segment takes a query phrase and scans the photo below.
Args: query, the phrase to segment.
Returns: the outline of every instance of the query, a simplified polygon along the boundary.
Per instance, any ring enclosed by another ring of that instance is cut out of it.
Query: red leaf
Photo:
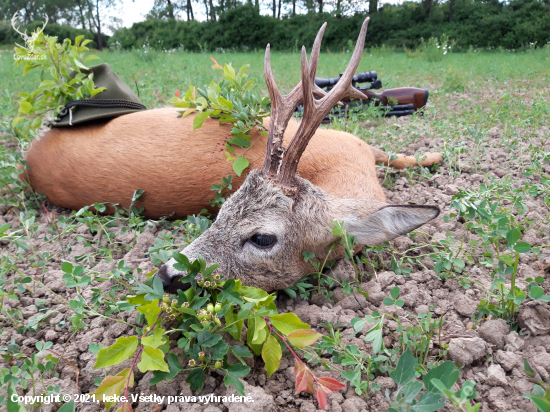
[[[294,372],[296,376],[298,375],[299,371],[304,370],[305,368],[305,367],[302,363],[297,360],[296,359],[295,365]]]
[[[327,401],[328,402],[326,393],[320,388],[322,387],[318,387],[316,391],[316,398],[319,405],[321,409],[325,409],[327,405]]]
[[[296,390],[295,395],[297,395],[303,391],[307,389],[307,373],[308,372],[303,369],[301,370],[300,370],[296,376]]]
[[[212,57],[214,56],[210,56],[211,60],[216,64],[218,64],[216,60]]]
[[[327,389],[331,391],[338,391],[345,388],[346,386],[335,379],[330,377],[321,377],[317,379],[321,385]]]
[[[307,392],[313,395],[314,393],[313,383],[314,383],[313,377],[312,373],[308,370],[306,371],[307,387],[306,392]]]
[[[180,98],[178,97],[180,97],[180,93],[178,89],[177,89],[175,93],[176,97]]]

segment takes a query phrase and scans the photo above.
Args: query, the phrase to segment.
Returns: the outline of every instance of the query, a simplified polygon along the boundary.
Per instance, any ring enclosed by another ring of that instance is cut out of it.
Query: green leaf
[[[390,294],[393,299],[397,299],[399,296],[400,290],[401,289],[397,286],[390,290]]]
[[[253,355],[246,346],[238,345],[236,345],[231,347],[231,351],[237,356],[242,358],[245,357],[253,357]]]
[[[322,335],[313,330],[309,329],[301,329],[293,332],[287,335],[288,341],[293,345],[299,348],[303,348],[311,345],[315,343],[319,337],[323,336]]]
[[[194,119],[193,120],[193,130],[195,130],[201,127],[206,119],[208,118],[208,113],[206,112],[200,112],[202,113],[197,113]]]
[[[268,374],[268,379],[276,371],[278,370],[282,353],[281,348],[276,338],[271,335],[269,335],[263,347],[262,352],[262,357],[265,363],[265,369]]]
[[[153,371],[154,377],[150,380],[150,385],[153,385],[164,380],[172,381],[183,369],[175,353],[172,352],[167,355],[167,361],[170,371],[169,373],[157,371]]]
[[[519,253],[526,253],[530,251],[531,249],[531,247],[529,243],[525,242],[519,242],[514,246],[514,250]]]
[[[75,410],[75,404],[74,400],[71,401],[62,405],[58,410],[58,412],[74,412]]]
[[[261,344],[264,342],[268,335],[267,327],[266,322],[263,318],[257,317],[253,323],[253,336],[251,342],[251,343],[256,344]]]
[[[153,325],[157,318],[161,310],[158,306],[158,300],[155,300],[150,303],[146,305],[139,306],[135,309],[141,314],[145,315],[147,321],[149,325]]]
[[[27,114],[29,114],[33,107],[32,104],[27,101],[21,101],[19,104],[19,109],[22,113]]]
[[[227,325],[232,325],[225,329],[236,341],[241,341],[241,335],[242,329],[244,322],[244,320],[237,321],[237,317],[234,313],[233,307],[226,312],[224,317]]]
[[[433,412],[443,408],[446,403],[445,397],[438,393],[432,392],[424,392],[420,397],[418,401],[415,405],[411,406],[411,409],[416,412]]]
[[[186,380],[187,383],[190,383],[190,389],[196,391],[201,392],[204,384],[205,374],[203,369],[199,368],[195,368],[193,369],[192,369],[188,376]]]
[[[457,381],[460,371],[456,369],[454,363],[451,361],[446,361],[430,371],[424,375],[423,380],[425,386],[427,391],[438,392],[436,388],[431,382],[432,379],[436,378],[440,380],[448,389],[452,389],[453,384]]]
[[[512,229],[507,233],[506,238],[509,245],[513,245],[514,244],[519,240],[521,236],[521,232],[517,229],[513,228],[515,229]]]
[[[414,399],[420,392],[423,386],[421,382],[417,381],[412,381],[403,387],[403,394],[405,397],[406,402],[410,404]]]
[[[377,328],[372,330],[365,336],[364,340],[367,341],[372,341],[373,351],[374,353],[378,353],[381,350],[383,342],[382,330],[379,328]]]
[[[145,344],[141,356],[141,360],[137,366],[139,370],[143,373],[147,371],[152,370],[150,371],[159,370],[165,372],[170,372],[169,368],[167,364],[164,360],[164,352],[161,350]]]
[[[235,287],[236,283],[234,279],[230,279],[225,282],[224,287],[222,291],[218,296],[218,300],[223,303],[225,302],[239,304],[243,303],[243,301],[240,297],[239,293],[233,290]],[[239,338],[234,338],[237,339]]]
[[[285,335],[288,335],[293,332],[297,330],[304,329],[310,329],[309,325],[301,321],[296,314],[292,313],[284,313],[286,314],[276,315],[271,317],[271,321],[272,325],[276,327],[279,331]]]
[[[81,69],[87,70],[89,68],[86,66],[77,59],[74,59],[74,61],[75,65],[79,67]]]
[[[356,333],[360,333],[366,324],[366,319],[362,318],[353,318],[351,321],[352,326],[353,326]]]
[[[390,377],[400,386],[403,386],[414,379],[415,375],[415,367],[417,363],[417,359],[413,356],[412,352],[409,348],[402,354],[398,361],[395,369],[389,373]]]
[[[12,401],[12,395],[16,395],[17,396],[18,394],[13,387],[13,383],[9,382],[7,387],[8,391],[7,408],[8,412],[26,412],[26,410],[23,405],[18,402],[16,402]]]
[[[533,299],[537,299],[543,296],[544,292],[543,288],[537,285],[532,287],[531,287],[529,291],[529,296]]]
[[[217,360],[223,360],[223,359],[227,352],[229,348],[229,345],[223,340],[221,340],[212,347],[211,354],[212,359]]]
[[[244,396],[244,386],[242,382],[238,378],[244,377],[250,372],[250,368],[244,365],[240,364],[235,364],[228,366],[230,367],[223,369],[227,372],[224,378],[224,382],[226,383],[226,386],[233,385],[241,396]]]
[[[233,162],[233,169],[235,173],[239,176],[241,176],[242,172],[249,166],[249,161],[243,156],[236,158]]]
[[[163,336],[164,330],[165,329],[160,328],[156,328],[152,336],[143,337],[142,340],[142,344],[150,346],[157,348],[167,342],[167,338]]]
[[[215,345],[221,340],[222,340],[222,336],[217,334],[212,334],[209,330],[205,330],[198,333],[197,337],[197,341],[198,345],[204,348],[211,347]]]
[[[130,357],[135,353],[138,345],[138,339],[134,335],[129,337],[121,337],[112,345],[107,348],[100,349],[94,369],[102,368],[118,364]]]
[[[531,400],[537,407],[540,412],[550,412],[550,400],[549,400],[542,398],[536,397],[535,395],[528,393],[529,394],[524,394],[523,397],[524,397]]]

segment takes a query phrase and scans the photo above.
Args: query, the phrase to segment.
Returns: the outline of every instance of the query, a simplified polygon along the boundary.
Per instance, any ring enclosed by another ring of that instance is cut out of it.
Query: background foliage
[[[290,5],[280,17],[281,10],[271,16],[260,13],[260,8],[250,1],[244,2],[220,0],[215,4],[210,0],[211,9],[207,9],[207,20],[199,22],[189,13],[186,21],[169,7],[183,7],[184,2],[159,1],[145,21],[136,23],[130,28],[122,28],[120,22],[108,24],[106,9],[118,2],[107,2],[104,9],[92,9],[81,16],[77,2],[68,1],[53,11],[35,1],[35,12],[27,12],[29,28],[34,29],[43,17],[37,12],[42,10],[48,14],[50,22],[44,31],[47,35],[73,39],[82,33],[96,42],[91,47],[97,47],[97,28],[102,25],[114,31],[114,35],[109,39],[102,33],[102,42],[112,47],[127,49],[149,47],[159,50],[182,48],[188,51],[249,51],[264,48],[269,41],[273,50],[292,51],[304,44],[312,44],[319,26],[325,21],[329,22],[323,42],[324,50],[339,51],[349,48],[349,40],[355,40],[367,9],[364,1],[348,2],[342,0],[329,12],[322,8],[323,1],[317,1],[317,8],[313,7],[305,0],[292,3],[307,14],[292,13]],[[542,46],[550,41],[550,2],[546,0],[514,0],[507,2],[476,0],[452,0],[445,2],[423,0],[419,2],[406,1],[399,5],[386,4],[378,9],[376,0],[373,10],[366,43],[367,47],[381,46],[413,48],[419,46],[422,38],[439,37],[445,33],[457,46],[454,50],[466,49],[470,46],[477,48],[495,48],[514,49],[530,46]],[[0,14],[0,44],[12,44],[18,39],[9,21],[14,11],[19,10],[25,1],[15,1],[6,6]],[[58,25],[60,23],[85,29],[77,29]],[[103,19],[98,26],[97,19],[98,14]],[[52,14],[64,17],[52,18]],[[192,7],[188,0],[187,7]]]

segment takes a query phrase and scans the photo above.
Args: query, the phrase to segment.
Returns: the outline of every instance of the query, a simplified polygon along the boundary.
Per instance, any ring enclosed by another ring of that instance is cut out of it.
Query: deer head
[[[347,68],[336,86],[328,93],[315,86],[314,82],[325,23],[317,35],[308,64],[305,47],[302,48],[301,61],[302,80],[288,95],[281,96],[271,70],[269,44],[266,48],[264,74],[271,101],[272,114],[269,128],[266,155],[262,169],[251,171],[243,184],[223,205],[214,224],[181,252],[192,261],[199,256],[210,264],[219,263],[217,271],[226,278],[242,279],[243,284],[258,287],[268,291],[290,287],[311,270],[311,264],[304,262],[302,252],[306,250],[323,260],[338,238],[326,229],[336,220],[343,221],[347,232],[355,236],[358,244],[371,245],[382,243],[414,230],[440,214],[436,206],[389,205],[380,201],[336,198],[296,174],[298,163],[310,139],[329,111],[345,96],[367,98],[350,84],[361,58],[369,18],[363,23],[355,49]],[[177,280],[186,274],[172,267],[177,262],[173,259],[159,269],[158,274],[168,292],[185,287]],[[284,132],[295,108],[301,102],[304,107],[303,120],[287,148],[283,147]],[[335,248],[331,253],[332,260],[343,257],[343,249]]]
[[[47,15],[44,13],[45,20],[42,27],[31,34],[31,36],[28,35],[26,29],[25,32],[21,32],[16,24],[21,17],[20,12],[21,11],[17,11],[13,16],[11,21],[13,29],[18,33],[19,33],[27,45],[27,47],[22,46],[16,43],[16,45],[20,47],[25,48],[32,54],[34,47],[34,43],[45,28],[49,20]]]

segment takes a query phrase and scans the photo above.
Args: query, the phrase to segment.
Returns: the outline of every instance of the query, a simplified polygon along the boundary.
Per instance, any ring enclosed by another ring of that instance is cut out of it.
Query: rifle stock
[[[429,94],[428,90],[418,88],[406,87],[404,88],[387,89],[381,93],[375,93],[368,90],[362,90],[362,88],[357,88],[363,93],[369,97],[369,99],[377,99],[381,105],[396,105],[413,104],[415,110],[420,109],[426,105]],[[351,101],[347,98],[342,101]]]

